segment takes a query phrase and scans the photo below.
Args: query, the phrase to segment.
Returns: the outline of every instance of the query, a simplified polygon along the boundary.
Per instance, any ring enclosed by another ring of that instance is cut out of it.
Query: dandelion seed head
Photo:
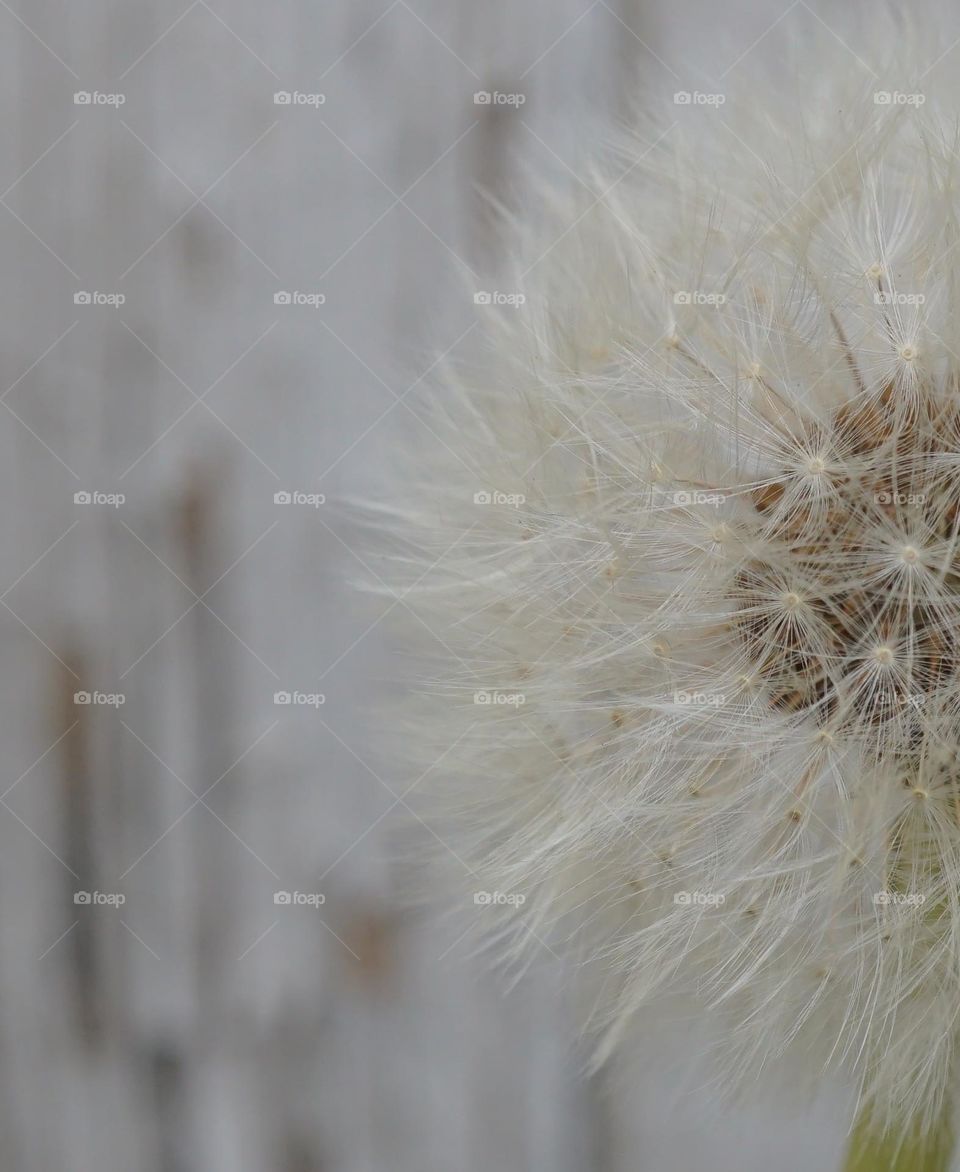
[[[960,197],[952,127],[960,102],[946,69],[930,74],[924,103],[897,110],[875,100],[835,39],[823,33],[810,92],[729,93],[723,110],[733,141],[708,120],[643,124],[611,161],[603,200],[576,188],[550,200],[551,216],[519,217],[516,252],[527,260],[523,307],[494,315],[482,362],[410,397],[426,430],[382,514],[398,541],[388,592],[419,653],[436,657],[406,740],[420,752],[419,815],[477,887],[522,894],[491,930],[512,958],[527,958],[542,945],[574,955],[599,990],[592,1016],[607,1054],[644,1008],[666,994],[723,1018],[725,1071],[746,1078],[792,1047],[846,1072],[876,1117],[934,1116],[948,1087],[960,1022],[960,283],[956,279]],[[916,77],[943,49],[908,47],[896,20],[875,18],[878,53]]]

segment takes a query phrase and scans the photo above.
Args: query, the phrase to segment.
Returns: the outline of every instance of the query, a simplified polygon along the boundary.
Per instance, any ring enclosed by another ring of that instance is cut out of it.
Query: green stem
[[[939,1124],[927,1132],[922,1132],[916,1124],[907,1125],[901,1129],[875,1130],[868,1115],[861,1116],[852,1136],[843,1172],[948,1172],[954,1148],[955,1135],[949,1110],[944,1107]]]

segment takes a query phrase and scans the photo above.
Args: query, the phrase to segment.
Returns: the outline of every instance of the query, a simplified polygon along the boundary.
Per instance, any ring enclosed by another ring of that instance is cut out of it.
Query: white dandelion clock
[[[419,401],[435,443],[408,466],[389,519],[404,541],[392,572],[426,654],[438,650],[428,697],[410,735],[431,769],[423,817],[489,891],[524,893],[507,907],[517,946],[543,938],[604,971],[603,996],[595,1015],[609,1049],[641,1007],[668,993],[722,1013],[728,1069],[749,1078],[791,1047],[810,1055],[813,1075],[834,1065],[856,1083],[864,1122],[851,1167],[883,1167],[908,1158],[944,1167],[960,1012],[960,118],[960,92],[926,90],[923,102],[877,101],[877,77],[851,69],[848,51],[827,34],[818,45],[815,93],[773,83],[712,109],[682,111],[644,128],[607,166],[594,194],[569,195],[546,227],[522,225],[526,304],[489,310],[489,353],[480,375],[454,376]],[[918,77],[938,50],[907,49],[890,19],[887,75]]]

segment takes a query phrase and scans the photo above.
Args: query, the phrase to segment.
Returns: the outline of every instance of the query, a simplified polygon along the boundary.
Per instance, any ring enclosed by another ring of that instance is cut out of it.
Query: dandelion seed
[[[904,44],[899,24],[870,10],[880,49],[927,84],[924,102],[895,110],[864,93],[842,45],[824,32],[809,95],[768,88],[728,97],[723,113],[746,150],[712,127],[647,136],[599,199],[572,193],[551,222],[520,221],[516,252],[533,257],[523,313],[496,317],[483,376],[453,374],[422,406],[435,446],[406,465],[384,516],[400,542],[390,584],[418,649],[441,658],[409,743],[422,752],[424,821],[491,890],[524,892],[502,927],[520,955],[539,941],[575,941],[576,955],[602,971],[595,1018],[610,1048],[643,1008],[668,992],[723,1019],[723,1069],[739,1079],[768,1069],[768,1059],[795,1045],[853,1079],[861,1106],[879,1130],[908,1118],[929,1129],[951,1090],[960,1026],[960,481],[960,254],[955,249],[960,200],[953,135],[959,107],[935,36],[926,57]],[[518,660],[533,666],[521,707],[448,705],[448,697],[513,679]],[[476,492],[522,492],[523,509],[471,507]],[[664,306],[684,274],[696,274],[696,290],[664,326]],[[924,898],[881,908],[871,894],[903,890]],[[725,898],[689,909],[673,897],[695,890]]]

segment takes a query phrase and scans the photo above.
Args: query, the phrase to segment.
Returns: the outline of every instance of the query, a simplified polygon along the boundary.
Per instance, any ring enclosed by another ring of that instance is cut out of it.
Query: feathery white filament
[[[902,109],[875,102],[876,81],[851,79],[844,51],[826,36],[816,58],[831,95],[728,97],[721,117],[714,109],[665,133],[652,129],[604,183],[605,198],[569,196],[543,237],[524,224],[523,252],[533,260],[521,309],[490,309],[491,354],[482,380],[454,376],[422,405],[437,444],[405,477],[386,516],[407,542],[393,578],[443,666],[411,733],[435,784],[423,817],[487,887],[526,897],[514,907],[517,943],[567,937],[605,974],[599,1015],[614,1039],[636,1009],[664,991],[728,1013],[731,1070],[755,1073],[788,1044],[819,1045],[823,1061],[846,1064],[876,1112],[935,1112],[947,1086],[960,1013],[960,287],[960,173],[950,93]]]

